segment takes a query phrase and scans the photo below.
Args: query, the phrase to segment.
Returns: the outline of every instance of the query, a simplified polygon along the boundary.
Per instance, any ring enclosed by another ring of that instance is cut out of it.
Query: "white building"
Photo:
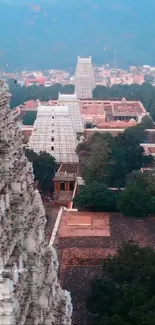
[[[83,133],[84,131],[84,124],[82,118],[82,116],[80,110],[80,104],[76,94],[60,94],[59,92],[59,96],[57,104],[61,106],[63,105],[68,106],[69,115],[71,116],[73,127],[76,133]]]
[[[59,163],[73,163],[78,162],[78,157],[75,151],[78,143],[76,133],[73,126],[71,117],[69,113],[69,110],[67,106],[39,106],[36,120],[34,124],[33,132],[29,140],[29,148],[33,150],[38,153],[41,151],[45,151],[55,157],[56,161]]]
[[[92,97],[92,92],[95,87],[95,82],[94,73],[93,69],[91,56],[89,57],[84,58],[82,57],[78,57],[78,61],[75,76],[75,87],[78,99],[91,99]]]
[[[39,192],[34,189],[34,185],[32,167],[24,155],[21,132],[18,128],[9,108],[9,95],[7,85],[2,81],[0,81],[0,179],[0,325],[71,325],[72,304],[69,293],[63,290],[60,285],[58,278],[58,262],[56,252],[52,244],[48,245],[45,236],[45,225],[46,223],[45,212]]]

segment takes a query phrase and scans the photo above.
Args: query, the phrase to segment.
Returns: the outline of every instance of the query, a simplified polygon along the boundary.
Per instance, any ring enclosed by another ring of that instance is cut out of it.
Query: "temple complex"
[[[92,280],[100,277],[103,272],[103,259],[110,255],[115,254],[117,249],[121,247],[125,242],[132,241],[143,247],[147,246],[155,248],[155,228],[154,217],[141,218],[140,220],[133,217],[123,217],[122,215],[115,213],[96,212],[84,211],[77,211],[75,208],[62,211],[57,230],[55,240],[55,244],[59,253],[60,265],[60,277],[63,284],[71,293],[74,308],[73,309],[73,325],[79,325],[83,324],[87,325],[94,324],[91,314],[87,310],[86,305],[86,301],[89,293]]]
[[[78,60],[76,69],[75,78],[75,87],[78,99],[91,99],[92,97],[92,92],[95,87],[95,81],[92,63],[92,59],[90,55],[90,57],[79,57],[78,55]]]
[[[29,142],[29,148],[33,150],[38,153],[41,151],[45,151],[55,157],[57,163],[74,163],[78,162],[78,157],[75,152],[78,142],[76,133],[72,121],[72,119],[68,106],[42,106],[41,104],[38,108],[37,118],[34,124],[33,131],[30,137]]]
[[[0,81],[0,179],[0,324],[5,325],[71,325],[72,306],[70,295],[67,291],[62,290],[58,278],[58,263],[56,251],[53,247],[53,240],[50,241],[50,246],[45,239],[44,229],[46,223],[45,212],[39,192],[34,187],[32,167],[24,155],[21,131],[14,120],[9,107],[9,94],[7,85],[2,81]]]

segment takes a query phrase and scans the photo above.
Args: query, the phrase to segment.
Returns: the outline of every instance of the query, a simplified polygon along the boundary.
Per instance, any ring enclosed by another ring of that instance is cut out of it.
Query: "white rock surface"
[[[61,289],[58,277],[58,263],[56,251],[53,247],[49,248],[45,240],[44,229],[46,222],[44,207],[39,192],[34,189],[32,167],[25,157],[23,149],[21,131],[16,123],[13,119],[9,106],[9,99],[10,97],[6,83],[0,79],[0,235],[1,233],[0,242],[0,324],[11,325],[71,325],[72,307],[70,295]]]

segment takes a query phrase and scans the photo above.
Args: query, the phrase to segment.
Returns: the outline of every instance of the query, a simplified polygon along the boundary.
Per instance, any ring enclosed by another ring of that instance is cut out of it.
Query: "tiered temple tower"
[[[76,133],[83,133],[84,131],[84,123],[83,123],[81,114],[80,109],[80,104],[76,94],[60,94],[59,92],[59,96],[57,104],[61,106],[64,105],[68,106],[69,115],[70,115],[72,121],[73,127]]]
[[[86,58],[78,56],[78,61],[76,69],[75,78],[75,88],[77,95],[78,98],[81,99],[91,99],[92,97],[92,91],[95,87],[95,81],[93,69],[91,56]]]
[[[29,140],[29,148],[34,150],[36,152],[45,151],[55,157],[57,163],[74,163],[78,162],[78,157],[75,152],[78,142],[75,130],[74,129],[71,116],[69,113],[69,110],[67,106],[39,106],[38,109],[37,118],[35,122],[32,134]]]
[[[2,81],[0,81],[0,324],[5,325],[71,325],[72,306],[70,296],[68,292],[62,290],[58,280],[58,262],[55,249],[47,244],[45,240],[44,230],[46,221],[44,207],[39,193],[34,187],[32,168],[25,157],[22,146],[22,139],[21,132],[12,118],[9,106],[9,95],[7,85]]]

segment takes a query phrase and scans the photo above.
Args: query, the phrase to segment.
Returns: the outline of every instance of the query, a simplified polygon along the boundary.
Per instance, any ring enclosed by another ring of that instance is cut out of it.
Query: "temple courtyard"
[[[61,282],[64,288],[71,292],[72,300],[74,309],[73,314],[73,325],[90,325],[91,321],[91,318],[87,311],[85,306],[86,298],[89,292],[91,280],[101,275],[103,257],[104,258],[109,254],[115,254],[117,248],[121,246],[124,242],[133,241],[142,246],[150,246],[155,247],[155,218],[147,218],[139,220],[132,218],[127,218],[117,214],[68,211],[64,211],[61,218],[55,241],[55,245],[58,253],[60,265],[60,276]]]

